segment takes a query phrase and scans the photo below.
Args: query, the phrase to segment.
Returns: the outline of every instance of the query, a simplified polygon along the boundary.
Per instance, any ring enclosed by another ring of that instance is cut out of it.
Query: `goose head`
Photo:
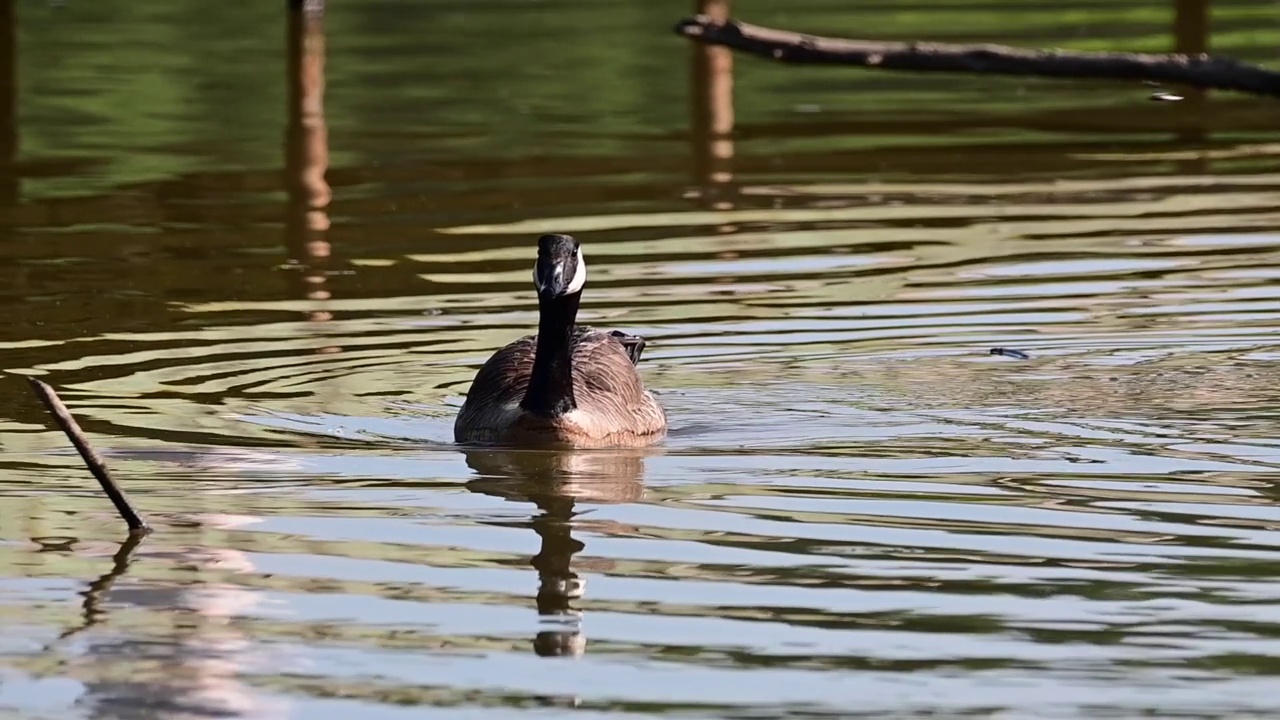
[[[540,237],[538,241],[538,255],[533,274],[534,284],[540,299],[548,300],[580,293],[585,285],[587,270],[578,241],[571,236],[562,234],[548,234]]]

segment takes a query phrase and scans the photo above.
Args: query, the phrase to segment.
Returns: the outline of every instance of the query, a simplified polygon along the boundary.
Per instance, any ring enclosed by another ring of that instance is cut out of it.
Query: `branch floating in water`
[[[150,532],[150,528],[111,476],[104,461],[89,444],[87,437],[51,386],[35,378],[27,378],[33,391],[53,416],[56,423],[69,439],[90,471],[99,482],[102,488],[127,524],[131,533],[141,535]]]
[[[920,42],[887,42],[823,37],[767,28],[733,20],[719,22],[704,14],[681,20],[674,29],[677,34],[707,44],[720,45],[751,54],[788,63],[846,65],[895,70],[976,73],[1086,79],[1139,80],[1280,97],[1280,73],[1227,58],[1200,55],[1070,51],[1057,49],[1037,50],[990,44],[972,45]]]

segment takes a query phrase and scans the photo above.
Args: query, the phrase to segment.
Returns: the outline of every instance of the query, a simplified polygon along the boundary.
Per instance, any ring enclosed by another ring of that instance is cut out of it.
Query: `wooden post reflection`
[[[733,55],[729,48],[691,42],[691,135],[693,146],[694,183],[698,186],[703,206],[712,209],[733,209],[734,203],[732,162],[734,154]],[[728,19],[730,10],[728,0],[695,0],[695,12],[717,19]]]
[[[1209,52],[1210,38],[1209,0],[1174,0],[1174,52],[1192,56]],[[1177,134],[1178,143],[1203,143],[1208,135],[1206,128],[1208,90],[1201,88],[1182,86],[1177,89],[1177,93],[1185,98],[1176,110],[1185,119]],[[1209,172],[1209,160],[1202,158],[1179,163],[1181,172],[1198,174]]]
[[[1209,48],[1209,19],[1208,0],[1175,0],[1175,15],[1174,28],[1176,52],[1191,55],[1207,53]]]
[[[15,0],[0,0],[0,205],[13,206],[19,199],[20,187],[16,164],[18,139],[17,98],[17,68],[16,13]]]
[[[325,178],[329,157],[323,102],[325,85],[325,42],[322,13],[303,2],[299,8],[288,13],[288,78],[288,118],[285,146],[285,183],[289,198],[285,227],[287,248],[291,260],[300,266],[301,294],[309,300],[327,300],[332,296],[328,287],[328,264],[332,249],[327,237],[330,224],[327,209],[333,194]],[[327,321],[333,316],[328,311],[314,310],[307,315],[313,321]],[[340,348],[326,348],[330,353]]]

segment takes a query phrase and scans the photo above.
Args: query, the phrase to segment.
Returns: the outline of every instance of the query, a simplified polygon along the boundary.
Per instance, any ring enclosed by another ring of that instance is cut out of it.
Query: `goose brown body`
[[[539,286],[540,315],[539,334],[523,337],[498,350],[477,372],[454,426],[456,440],[465,443],[607,447],[651,445],[665,437],[667,426],[665,411],[645,387],[636,367],[644,347],[644,339],[616,331],[608,333],[574,324],[586,268],[575,240],[562,234],[540,238],[539,269],[535,269],[535,284],[541,271],[550,278],[554,272],[571,273],[570,281],[555,277],[562,287],[558,294]],[[565,243],[572,243],[573,261],[563,261],[557,270],[542,267],[544,257],[568,252]]]

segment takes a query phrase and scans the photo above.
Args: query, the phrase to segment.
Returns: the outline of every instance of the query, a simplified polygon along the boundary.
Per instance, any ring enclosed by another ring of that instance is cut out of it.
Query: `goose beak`
[[[548,298],[548,299],[562,296],[569,293],[569,276],[566,272],[565,262],[550,260],[543,262],[539,262],[534,273],[534,283],[540,297]]]
[[[554,234],[539,237],[539,251],[533,274],[534,283],[540,298],[552,299],[581,292],[586,279],[586,267],[579,244],[570,236]]]

